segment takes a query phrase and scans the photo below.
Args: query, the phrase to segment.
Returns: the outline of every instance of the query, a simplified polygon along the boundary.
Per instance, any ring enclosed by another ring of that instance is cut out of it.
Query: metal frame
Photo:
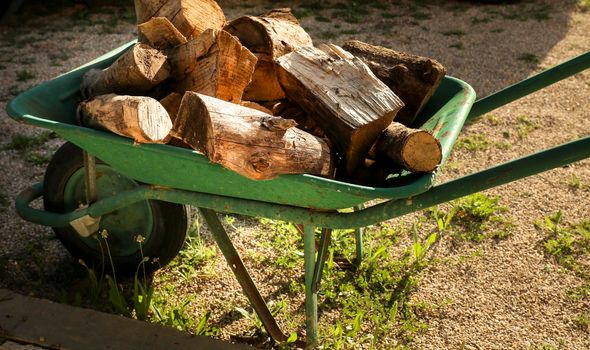
[[[355,263],[359,264],[362,258],[362,227],[373,224],[513,181],[590,157],[590,136],[542,151],[512,161],[435,186],[426,192],[409,199],[390,200],[367,208],[357,207],[354,212],[342,213],[335,211],[315,211],[311,209],[210,194],[146,185],[140,186],[111,197],[95,201],[92,171],[93,157],[85,154],[85,165],[88,175],[86,180],[89,190],[87,194],[89,206],[73,212],[62,214],[48,212],[29,207],[31,202],[43,194],[42,184],[36,184],[25,190],[16,198],[16,209],[20,216],[31,222],[47,226],[64,227],[84,217],[96,218],[139,201],[154,199],[199,207],[218,245],[249,300],[261,319],[269,334],[278,341],[284,341],[288,338],[280,329],[247,271],[227,233],[216,215],[216,211],[289,221],[303,225],[306,309],[306,348],[313,348],[317,343],[317,296],[331,236],[331,229],[342,229],[355,228],[357,256]],[[494,109],[590,67],[590,51],[530,78],[477,101],[473,106],[467,119],[474,119]],[[316,228],[322,228],[316,259]]]

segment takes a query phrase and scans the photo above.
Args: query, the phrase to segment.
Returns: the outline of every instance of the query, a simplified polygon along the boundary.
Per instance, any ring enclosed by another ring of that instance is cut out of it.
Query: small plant
[[[589,11],[590,9],[590,0],[578,0],[578,7],[583,11]]]
[[[579,328],[584,331],[590,333],[590,312],[583,312],[575,317],[574,321]]]
[[[454,48],[460,50],[462,50],[464,47],[463,43],[459,43],[461,42],[457,43],[456,43],[449,45],[449,48]]]
[[[466,34],[464,31],[460,30],[451,30],[447,31],[441,32],[442,35],[447,36],[455,36],[460,37]]]
[[[537,64],[539,63],[539,59],[535,54],[529,53],[523,53],[517,57],[517,59],[526,63],[533,64]]]
[[[486,150],[491,144],[491,142],[485,135],[479,134],[473,136],[465,137],[457,141],[456,146],[454,147],[461,149],[465,149],[472,152],[477,151]]]
[[[36,77],[35,74],[34,74],[28,70],[24,69],[25,70],[20,70],[16,72],[16,80],[20,82],[24,82],[35,78]]]

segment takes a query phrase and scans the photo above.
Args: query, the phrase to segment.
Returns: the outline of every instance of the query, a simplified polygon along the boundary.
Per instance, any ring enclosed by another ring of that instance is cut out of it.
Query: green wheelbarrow
[[[436,172],[420,175],[405,173],[391,177],[386,187],[367,187],[309,175],[285,175],[269,181],[253,181],[209,162],[205,157],[190,150],[165,145],[139,144],[117,135],[77,126],[76,109],[80,100],[79,85],[83,73],[92,68],[106,68],[135,42],[131,42],[81,67],[22,93],[7,105],[8,114],[17,121],[49,129],[69,141],[57,151],[46,170],[44,181],[21,192],[16,199],[16,208],[21,218],[37,224],[51,226],[69,251],[75,256],[93,262],[102,259],[102,247],[95,234],[106,229],[115,269],[133,272],[142,259],[135,236],[144,235],[143,253],[157,258],[162,265],[174,258],[184,243],[188,222],[188,205],[199,208],[215,240],[253,307],[270,335],[281,343],[289,338],[279,328],[215,212],[230,213],[288,221],[304,226],[304,253],[306,316],[306,347],[311,348],[317,344],[317,295],[330,241],[331,230],[356,228],[357,259],[362,259],[362,227],[367,226],[590,157],[590,137],[583,138],[444,183],[435,185]],[[466,82],[447,76],[413,125],[431,131],[442,144],[443,164],[448,157],[465,121],[478,116],[590,67],[590,51],[555,67],[475,102],[475,92]],[[42,195],[46,210],[34,209],[30,204]],[[316,230],[321,228],[321,235],[316,248]],[[365,208],[366,202],[379,203]],[[354,211],[340,212],[353,207]]]

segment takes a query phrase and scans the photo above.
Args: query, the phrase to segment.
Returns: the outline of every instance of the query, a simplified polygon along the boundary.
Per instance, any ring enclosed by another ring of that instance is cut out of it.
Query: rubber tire
[[[190,218],[190,208],[185,205],[160,201],[150,200],[148,202],[152,212],[153,222],[151,233],[142,245],[143,256],[150,258],[149,262],[145,264],[146,272],[152,272],[169,263],[180,251],[185,241]],[[46,170],[44,178],[44,193],[43,198],[45,210],[64,214],[66,206],[64,202],[64,191],[71,176],[83,167],[83,151],[72,143],[67,142],[56,151]],[[54,232],[71,255],[78,259],[82,259],[87,265],[98,270],[102,269],[111,270],[111,264],[102,252],[87,245],[72,227],[53,228]],[[142,260],[142,255],[138,245],[138,249],[130,255],[121,256],[113,255],[112,261],[116,273],[131,276],[136,272]],[[96,158],[97,165],[105,163]],[[137,235],[137,231],[129,234]]]

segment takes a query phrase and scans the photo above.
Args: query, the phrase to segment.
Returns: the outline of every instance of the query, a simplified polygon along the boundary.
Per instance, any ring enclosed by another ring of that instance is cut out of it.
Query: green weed
[[[451,30],[447,31],[441,32],[442,35],[447,36],[453,36],[460,37],[466,34],[464,31],[460,30]]]
[[[451,208],[447,211],[442,211],[439,207],[435,207],[428,210],[427,214],[435,219],[440,233],[449,235],[456,239],[479,242],[485,239],[504,239],[510,236],[512,224],[509,219],[504,218],[501,214],[507,211],[508,208],[499,204],[499,197],[491,197],[481,193],[477,193],[454,201],[450,202]]]
[[[590,189],[590,182],[586,182],[582,181],[582,179],[575,175],[572,175],[569,180],[568,183],[568,187],[573,190],[589,191]]]
[[[454,48],[460,50],[462,50],[464,47],[463,43],[459,43],[461,42],[457,43],[456,43],[449,45],[449,48]]]
[[[574,317],[574,321],[578,327],[582,330],[587,332],[590,333],[590,312],[584,312]]]
[[[545,228],[540,223],[536,223],[537,227],[549,232],[543,243],[546,253],[552,256],[558,264],[573,272],[578,276],[585,279],[590,279],[586,266],[582,262],[584,258],[590,256],[590,220],[572,224],[564,225],[562,223],[563,214],[559,211],[553,215],[545,217]]]
[[[192,224],[187,238],[184,247],[169,265],[171,268],[176,270],[185,280],[189,280],[196,273],[202,269],[204,265],[213,261],[217,254],[217,250],[213,244],[206,244],[202,238],[199,228],[199,220],[195,220]],[[234,217],[226,216],[226,223],[229,219]]]
[[[590,0],[578,0],[578,8],[582,10],[583,11],[589,11],[590,9]]]
[[[535,54],[529,53],[523,53],[517,57],[517,59],[526,63],[533,64],[537,64],[539,63],[539,59]]]
[[[22,82],[30,80],[35,78],[36,77],[34,73],[33,73],[28,70],[24,69],[25,70],[20,70],[16,72],[16,80],[20,82]]]
[[[317,15],[314,17],[316,21],[321,22],[325,22],[327,23],[333,21],[329,18],[321,15]]]
[[[462,138],[457,141],[455,147],[459,149],[463,149],[474,152],[477,151],[481,151],[487,149],[491,144],[491,142],[485,135],[480,134],[476,135]]]

